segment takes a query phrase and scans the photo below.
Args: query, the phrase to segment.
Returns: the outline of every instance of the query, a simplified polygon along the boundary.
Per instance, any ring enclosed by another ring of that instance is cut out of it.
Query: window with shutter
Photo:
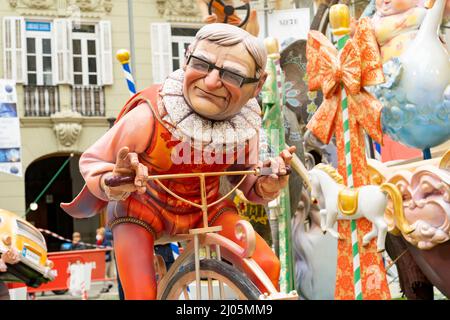
[[[104,68],[103,64],[105,61],[103,48],[108,48],[111,53],[110,37],[101,36],[100,33],[107,34],[109,30],[105,31],[105,26],[98,24],[84,24],[80,25],[76,24],[71,25],[72,35],[71,39],[72,47],[73,84],[72,93],[72,110],[79,112],[84,116],[105,116],[105,110],[103,85],[112,83],[112,75],[106,76],[105,82]]]
[[[195,39],[196,32],[200,29],[196,28],[172,27],[171,30],[172,38],[171,36],[172,56],[172,72],[182,67],[184,63],[185,59],[185,54],[189,46]]]
[[[18,83],[23,83],[25,80],[25,39],[24,17],[4,17],[3,22],[4,55],[4,78],[16,81]]]
[[[26,63],[27,85],[37,85],[52,86],[57,78],[54,78],[54,63],[53,54],[54,50],[52,40],[52,34],[51,32],[52,26],[50,22],[30,22],[26,21],[26,31],[25,35],[26,39]]]
[[[172,59],[171,34],[171,27],[169,23],[151,23],[151,36],[152,58],[152,65],[153,83],[162,83],[169,74],[173,70]]]
[[[113,69],[112,54],[113,56],[112,47],[111,22],[103,20],[99,22],[99,36],[100,50],[101,56],[100,54],[102,77],[102,85],[113,85]]]
[[[74,26],[72,33],[72,53],[73,75],[73,85],[82,85],[86,86],[91,85],[98,85],[101,83],[99,71],[99,52],[95,25],[83,25],[76,28]]]
[[[54,33],[55,53],[56,51],[54,62],[55,60],[55,82],[62,84],[72,84],[72,67],[71,44],[71,24],[70,20],[66,19],[54,19]]]

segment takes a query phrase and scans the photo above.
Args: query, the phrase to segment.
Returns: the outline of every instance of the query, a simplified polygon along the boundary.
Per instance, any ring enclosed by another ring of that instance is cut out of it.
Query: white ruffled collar
[[[250,99],[240,112],[228,120],[218,121],[207,119],[195,112],[186,102],[183,95],[183,87],[184,71],[180,69],[170,74],[159,91],[158,108],[159,114],[168,129],[176,139],[183,141],[189,141],[199,143],[204,147],[209,147],[213,148],[218,147],[235,147],[243,144],[255,137],[258,133],[261,126],[261,110],[257,101],[255,98]]]

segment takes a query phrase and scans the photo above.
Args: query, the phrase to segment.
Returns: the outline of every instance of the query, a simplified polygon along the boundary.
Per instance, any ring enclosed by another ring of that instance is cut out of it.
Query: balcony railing
[[[78,112],[84,116],[105,116],[105,105],[104,92],[103,87],[99,86],[94,86],[73,86],[72,91],[72,111]]]
[[[57,86],[24,86],[25,110],[25,117],[48,117],[53,114],[60,111],[59,95],[59,91]]]

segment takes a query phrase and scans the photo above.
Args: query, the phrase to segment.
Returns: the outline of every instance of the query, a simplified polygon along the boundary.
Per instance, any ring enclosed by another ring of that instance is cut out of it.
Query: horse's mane
[[[343,177],[339,174],[335,168],[330,165],[322,163],[320,163],[313,168],[318,169],[326,173],[335,181],[340,184],[344,184],[344,182]]]

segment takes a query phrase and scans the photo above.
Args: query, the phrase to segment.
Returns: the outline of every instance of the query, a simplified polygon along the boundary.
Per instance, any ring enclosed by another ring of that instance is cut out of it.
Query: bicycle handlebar
[[[154,175],[147,176],[146,180],[158,180],[180,178],[205,177],[212,176],[235,175],[249,175],[253,174],[259,176],[266,176],[270,175],[274,173],[271,167],[262,167],[247,171],[233,171],[217,172],[195,173],[182,173],[176,174]],[[104,182],[107,186],[111,187],[115,187],[126,184],[130,184],[134,183],[135,175],[128,175],[126,176],[111,176],[106,178]],[[288,164],[286,167],[286,175],[289,175],[292,171],[290,166]],[[282,175],[276,174],[279,176],[284,176]]]

